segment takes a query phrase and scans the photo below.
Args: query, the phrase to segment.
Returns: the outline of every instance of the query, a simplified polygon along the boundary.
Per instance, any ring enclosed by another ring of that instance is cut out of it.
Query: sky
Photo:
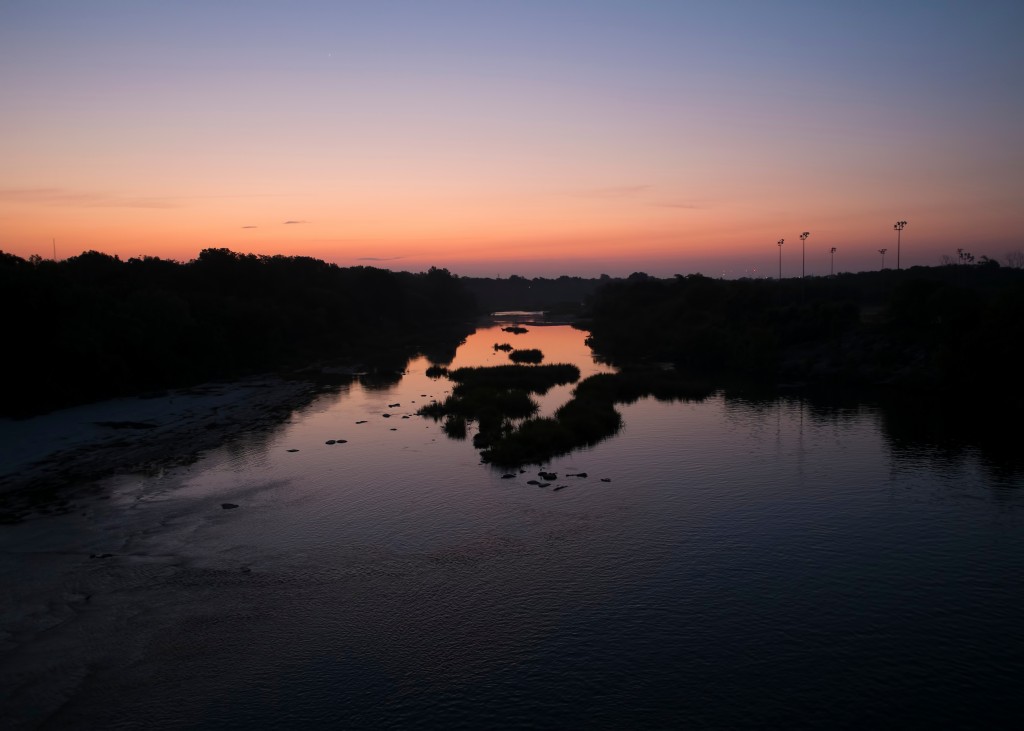
[[[327,1],[0,0],[0,251],[62,259],[92,249],[126,258],[145,255],[188,261],[210,246],[248,253],[312,256],[338,263],[420,271],[436,266],[470,276],[651,275],[779,276],[780,238],[783,277],[872,269],[896,265],[896,220],[908,221],[899,241],[901,266],[934,265],[960,248],[997,259],[1024,247],[1024,6],[1019,0],[841,2],[630,0],[399,0]]]

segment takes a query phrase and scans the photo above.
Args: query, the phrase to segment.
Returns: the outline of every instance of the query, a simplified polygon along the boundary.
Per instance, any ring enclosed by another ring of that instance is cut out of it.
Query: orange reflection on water
[[[579,365],[582,379],[597,373],[615,371],[612,367],[595,362],[593,354],[585,342],[588,333],[562,325],[556,326],[525,324],[528,332],[519,335],[502,331],[502,327],[512,324],[508,323],[481,328],[467,338],[466,342],[461,346],[449,368],[453,369],[461,367],[506,365],[511,363],[507,352],[494,350],[495,343],[508,343],[515,349],[540,349],[544,355],[543,364],[570,363]]]

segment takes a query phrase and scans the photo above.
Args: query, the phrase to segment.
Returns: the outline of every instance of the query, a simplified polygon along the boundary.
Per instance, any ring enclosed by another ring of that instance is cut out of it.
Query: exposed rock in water
[[[239,506],[238,504],[230,503],[225,502],[221,504],[222,509],[226,509],[225,510],[238,508]]]

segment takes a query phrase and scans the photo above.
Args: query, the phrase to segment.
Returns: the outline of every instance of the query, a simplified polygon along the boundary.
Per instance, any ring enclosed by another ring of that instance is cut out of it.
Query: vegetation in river
[[[524,366],[518,365],[462,368],[446,373],[456,384],[450,396],[442,402],[434,402],[421,408],[418,413],[435,420],[445,420],[443,427],[446,433],[455,438],[466,438],[466,422],[475,422],[478,428],[473,440],[475,446],[482,449],[500,441],[516,429],[516,423],[536,414],[538,406],[529,394],[544,394],[553,387],[579,381],[580,373],[576,366],[567,364],[555,364],[544,366]]]
[[[577,366],[569,364],[551,364],[534,366],[514,365],[507,365],[488,367],[465,367],[453,370],[448,375],[452,381],[465,386],[482,386],[495,388],[518,389],[531,393],[544,394],[552,387],[577,382],[580,377],[580,371]]]
[[[647,395],[663,400],[701,400],[713,391],[706,385],[683,379],[671,371],[648,369],[594,375],[576,385],[572,399],[558,408],[552,417],[536,417],[538,406],[528,394],[545,392],[552,386],[579,381],[579,370],[575,366],[558,364],[546,366],[500,366],[457,369],[447,374],[456,384],[451,395],[442,402],[434,402],[420,409],[420,415],[444,421],[445,434],[460,439],[466,438],[466,424],[475,422],[478,428],[473,441],[483,460],[503,468],[543,462],[582,447],[591,446],[617,433],[623,420],[614,406],[619,403],[630,403]]]
[[[503,468],[509,468],[531,463],[542,464],[559,455],[566,454],[576,449],[594,444],[617,433],[621,426],[621,417],[610,402],[599,399],[573,399],[558,409],[554,418],[536,418],[528,419],[501,434],[499,439],[491,441],[481,454],[482,460]]]
[[[538,364],[542,362],[544,356],[541,350],[537,349],[517,349],[509,353],[509,359],[515,363],[525,363]]]
[[[502,331],[507,332],[513,334],[523,334],[528,332],[527,328],[520,326],[510,326],[502,328]]]
[[[457,414],[452,414],[446,417],[442,425],[442,429],[447,436],[453,439],[460,440],[464,440],[467,436],[467,421],[465,417]]]
[[[715,392],[708,385],[697,383],[662,369],[646,369],[615,373],[596,374],[579,383],[574,390],[572,399],[555,411],[554,418],[530,418],[502,432],[499,439],[492,440],[481,454],[483,460],[503,469],[527,464],[542,464],[557,456],[569,453],[577,449],[594,445],[618,432],[622,424],[621,414],[614,408],[617,403],[631,403],[643,397],[652,396],[660,400],[702,400]]]
[[[492,348],[496,351],[502,351],[509,352],[513,350],[513,346],[508,343],[495,343]]]
[[[425,374],[428,377],[432,379],[438,379],[447,376],[449,371],[446,367],[437,365],[432,365],[426,369]]]
[[[538,407],[526,391],[519,389],[472,385],[470,386],[456,386],[451,394],[442,402],[435,401],[421,408],[419,414],[437,419],[451,415],[455,415],[478,420],[485,419],[490,414],[503,418],[525,418],[535,413]]]

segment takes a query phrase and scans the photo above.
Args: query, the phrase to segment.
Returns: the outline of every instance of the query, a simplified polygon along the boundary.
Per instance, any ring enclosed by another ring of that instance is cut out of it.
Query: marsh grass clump
[[[649,369],[591,376],[577,385],[570,400],[555,411],[553,417],[537,417],[538,405],[529,395],[546,393],[551,387],[579,381],[580,371],[575,365],[555,364],[546,366],[516,365],[460,368],[446,374],[456,384],[448,398],[422,407],[418,413],[436,420],[445,419],[443,429],[451,438],[466,439],[468,423],[476,422],[478,429],[472,440],[484,461],[503,468],[533,463],[541,464],[555,457],[595,444],[617,433],[622,428],[622,417],[615,407],[618,403],[632,403],[640,398],[652,396],[661,400],[703,400],[714,392],[706,385],[681,378],[671,370]]]
[[[438,379],[442,377],[447,376],[449,371],[446,367],[436,365],[432,365],[426,369],[425,374],[428,377],[432,379]]]
[[[552,364],[535,366],[509,365],[487,367],[467,367],[456,369],[448,374],[449,378],[460,385],[496,388],[519,389],[532,393],[544,394],[552,387],[577,382],[580,377],[579,367],[569,364]]]
[[[563,455],[585,446],[591,446],[617,433],[622,426],[621,416],[610,403],[598,401],[579,401],[574,399],[559,409],[554,418],[535,418],[524,421],[517,427],[509,431],[483,451],[481,455],[484,461],[499,467],[513,467],[525,464],[542,464],[557,456]]]
[[[660,400],[703,400],[714,392],[709,387],[680,378],[673,371],[653,370],[639,370],[626,373],[596,374],[579,383],[574,390],[573,398],[558,409],[552,418],[530,418],[501,433],[500,438],[491,441],[481,454],[484,461],[503,468],[513,467],[531,463],[542,464],[553,458],[597,443],[617,433],[622,428],[622,416],[614,407],[619,403],[631,403],[643,397],[652,396]]]
[[[540,464],[557,455],[567,453],[573,449],[572,440],[567,430],[554,418],[533,418],[525,421],[512,431],[484,446],[481,457],[483,461],[502,468],[511,468],[532,463]]]
[[[715,391],[705,384],[683,378],[671,370],[649,368],[593,375],[576,385],[572,399],[558,408],[552,417],[537,418],[538,405],[529,395],[546,393],[551,387],[579,381],[580,373],[576,366],[565,364],[544,365],[509,365],[503,366],[460,368],[446,374],[456,383],[450,396],[443,402],[424,406],[419,413],[437,420],[446,419],[443,430],[454,438],[465,439],[467,422],[475,421],[479,428],[472,441],[484,461],[503,468],[533,463],[541,464],[553,458],[599,442],[617,433],[622,428],[622,417],[614,406],[651,396],[664,401],[688,400],[701,401]]]
[[[503,351],[508,352],[513,350],[513,346],[508,343],[495,343],[492,348],[496,351]]]
[[[419,415],[427,417],[437,421],[443,418],[448,413],[445,409],[444,403],[435,401],[431,403],[423,406],[416,412]]]
[[[472,418],[492,412],[514,419],[525,418],[537,412],[538,406],[525,391],[518,389],[504,389],[475,386],[457,386],[443,404],[447,413],[457,413]]]
[[[538,406],[524,390],[471,385],[458,385],[444,402],[434,402],[421,408],[418,414],[437,420],[445,419],[442,427],[446,435],[458,439],[466,439],[468,421],[476,421],[479,431],[474,437],[474,445],[481,450],[511,430],[513,421],[528,418],[537,412]]]
[[[539,408],[530,393],[544,393],[554,386],[568,384],[580,379],[579,369],[571,365],[561,364],[548,366],[524,366],[468,367],[445,373],[456,384],[450,396],[442,402],[436,402],[423,406],[417,413],[437,421],[444,419],[443,429],[446,434],[457,439],[465,439],[469,422],[476,422],[478,430],[473,439],[474,447],[486,449],[504,439],[515,430],[515,423],[535,415]]]
[[[539,364],[543,359],[543,354],[541,350],[537,349],[520,349],[509,352],[509,359],[516,363],[522,363]]]
[[[525,391],[514,389],[499,389],[479,387],[456,387],[452,394],[442,402],[434,402],[421,408],[418,414],[437,420],[452,415],[479,420],[489,418],[492,414],[513,419],[528,417],[536,413],[538,406]]]
[[[598,399],[574,398],[555,411],[555,417],[572,435],[575,442],[587,445],[592,445],[613,434],[617,433],[622,424],[621,414],[615,410],[613,402]]]
[[[452,414],[445,419],[442,425],[442,429],[446,435],[450,438],[458,440],[464,440],[467,435],[467,420],[462,415]]]
[[[519,326],[511,326],[502,328],[502,332],[507,332],[513,334],[523,334],[529,331],[527,328]]]

